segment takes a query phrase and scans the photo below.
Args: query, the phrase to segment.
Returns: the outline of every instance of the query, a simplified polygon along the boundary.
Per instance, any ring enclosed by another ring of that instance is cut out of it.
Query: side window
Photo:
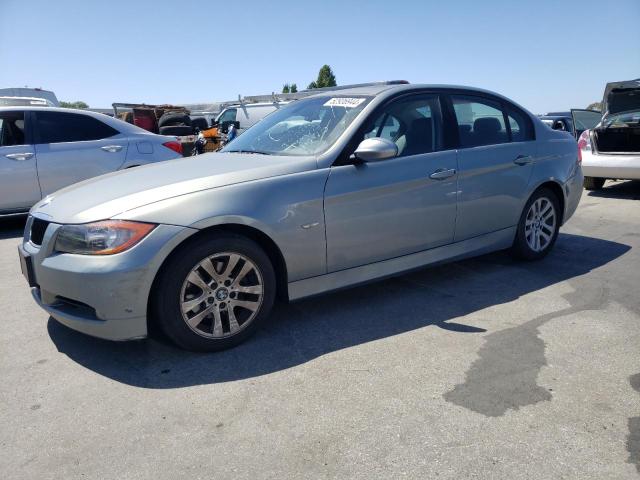
[[[452,100],[458,127],[461,148],[506,143],[510,140],[508,134],[505,124],[504,117],[500,104],[487,99],[477,97],[452,95]]]
[[[53,143],[85,141],[90,141],[108,138],[118,134],[117,130],[94,118],[86,115],[70,113],[37,111],[36,116],[36,123],[39,136],[38,143],[44,144]]]
[[[230,109],[228,109],[223,112],[220,116],[217,123],[221,123],[225,122],[230,121],[232,122],[236,120],[236,116],[237,110],[234,108]]]
[[[511,132],[511,142],[519,142],[533,140],[535,139],[533,124],[528,116],[522,112],[519,111],[514,108],[507,106],[508,119]]]
[[[440,150],[442,145],[442,133],[440,109],[438,95],[415,95],[398,100],[386,106],[371,119],[369,125],[365,130],[364,138],[385,138],[396,143],[400,156],[407,156],[434,152]]]
[[[16,111],[9,112],[4,112],[0,113],[0,146],[8,146],[25,145],[25,131],[24,112]]]
[[[374,123],[368,132],[365,133],[364,138],[370,138],[375,137],[384,138],[394,142],[398,139],[400,130],[400,121],[395,117],[386,113],[378,116]]]

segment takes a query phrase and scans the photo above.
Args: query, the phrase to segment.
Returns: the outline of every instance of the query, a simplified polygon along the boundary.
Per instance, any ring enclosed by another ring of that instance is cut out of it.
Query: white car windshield
[[[324,96],[299,100],[271,114],[228,144],[221,152],[229,152],[286,155],[313,155],[323,153],[332,145],[364,108],[371,98],[363,96],[352,97],[342,96]]]

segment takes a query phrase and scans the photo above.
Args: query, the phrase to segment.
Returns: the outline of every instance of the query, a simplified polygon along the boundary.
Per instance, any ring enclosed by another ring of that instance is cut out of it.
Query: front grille
[[[38,218],[34,218],[32,223],[30,235],[30,241],[35,245],[40,246],[43,240],[45,232],[50,222],[45,221]]]

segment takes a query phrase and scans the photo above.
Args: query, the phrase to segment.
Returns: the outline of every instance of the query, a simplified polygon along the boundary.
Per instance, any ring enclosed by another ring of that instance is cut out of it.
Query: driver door
[[[364,131],[363,139],[374,136],[387,138],[395,142],[399,149],[398,157],[371,163],[357,163],[332,167],[325,189],[325,214],[327,245],[327,263],[329,272],[355,267],[401,256],[448,244],[453,242],[456,214],[457,168],[456,151],[442,151],[442,118],[438,95],[422,95],[406,96],[392,102],[373,115]]]

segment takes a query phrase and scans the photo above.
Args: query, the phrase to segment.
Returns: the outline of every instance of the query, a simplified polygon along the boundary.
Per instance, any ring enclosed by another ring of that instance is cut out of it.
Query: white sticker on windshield
[[[363,98],[336,97],[335,97],[327,101],[323,106],[353,108],[358,106],[366,100]]]

